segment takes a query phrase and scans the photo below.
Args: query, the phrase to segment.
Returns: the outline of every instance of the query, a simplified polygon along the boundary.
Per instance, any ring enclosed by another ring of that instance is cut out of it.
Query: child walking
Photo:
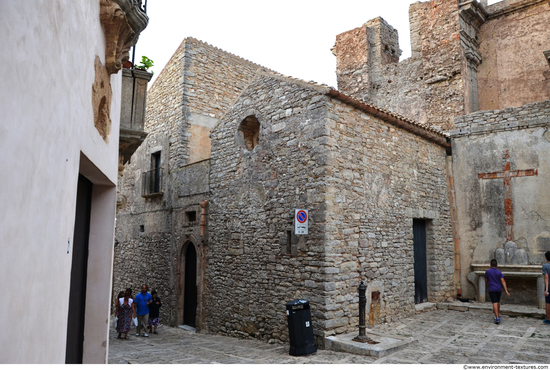
[[[159,324],[159,312],[160,308],[162,305],[160,298],[158,298],[157,293],[157,292],[153,290],[152,293],[152,301],[153,301],[149,306],[149,317],[148,324],[150,328],[150,333],[158,334],[156,330]]]
[[[485,272],[485,279],[489,294],[491,298],[494,313],[495,317],[494,323],[498,325],[500,322],[500,298],[503,286],[507,295],[510,296],[503,276],[502,272],[497,269],[498,264],[496,259],[492,259],[490,263],[491,268]]]

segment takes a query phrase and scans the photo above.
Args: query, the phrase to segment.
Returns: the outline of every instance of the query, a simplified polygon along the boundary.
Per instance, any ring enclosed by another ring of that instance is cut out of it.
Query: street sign
[[[308,210],[302,209],[295,209],[295,217],[294,221],[295,227],[295,235],[307,235],[308,233]]]

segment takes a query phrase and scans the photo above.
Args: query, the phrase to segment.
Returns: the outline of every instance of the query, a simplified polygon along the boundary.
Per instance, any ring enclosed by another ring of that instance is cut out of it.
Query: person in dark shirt
[[[550,263],[550,250],[545,253],[546,262],[543,266],[542,271],[544,277],[545,291],[544,293],[546,305],[545,304],[546,310],[546,318],[542,321],[546,324],[550,324],[550,302],[549,285]]]
[[[152,302],[149,306],[149,317],[148,324],[150,328],[150,333],[158,334],[156,330],[159,324],[159,311],[162,305],[160,298],[158,298],[157,293],[157,292],[153,290],[152,293]]]
[[[494,323],[499,325],[500,321],[500,298],[503,286],[507,295],[510,296],[503,276],[502,272],[497,269],[498,264],[496,259],[492,259],[490,263],[491,268],[485,272],[485,279],[488,291],[493,305],[493,309],[495,317]]]

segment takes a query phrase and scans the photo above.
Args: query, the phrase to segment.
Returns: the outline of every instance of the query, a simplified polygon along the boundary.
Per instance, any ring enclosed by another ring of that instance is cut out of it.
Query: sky
[[[380,16],[398,30],[400,46],[403,52],[401,60],[411,56],[408,15],[408,9],[413,0],[336,0],[329,1],[295,0],[262,1],[237,0],[148,0],[147,5],[149,24],[141,34],[136,47],[136,63],[144,55],[153,60],[155,65],[151,69],[155,73],[149,87],[159,74],[185,37],[193,37],[282,74],[336,87],[336,59],[330,50],[334,45],[337,34],[356,28],[373,18]]]

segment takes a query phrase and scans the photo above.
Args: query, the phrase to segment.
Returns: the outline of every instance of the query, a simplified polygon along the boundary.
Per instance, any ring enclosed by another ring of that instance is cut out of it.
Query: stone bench
[[[537,294],[538,306],[541,310],[545,308],[545,299],[544,294],[545,288],[544,279],[544,275],[542,275],[542,265],[499,265],[498,269],[503,273],[504,277],[537,278]],[[486,291],[485,272],[490,268],[490,264],[471,264],[473,271],[478,277],[478,302],[485,302]]]

